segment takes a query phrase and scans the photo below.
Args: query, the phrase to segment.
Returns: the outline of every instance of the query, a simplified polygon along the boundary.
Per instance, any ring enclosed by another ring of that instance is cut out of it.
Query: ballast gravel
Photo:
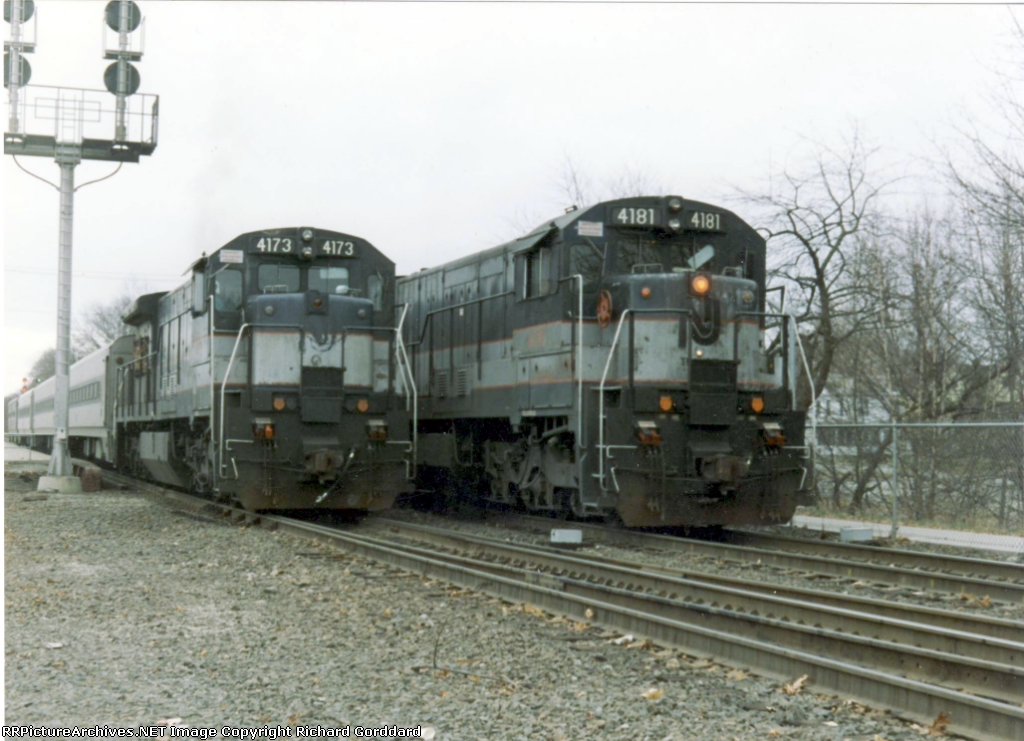
[[[878,741],[918,740],[927,730],[835,696],[815,695],[812,680],[793,684],[760,677],[641,640],[421,578],[291,536],[189,514],[152,495],[113,491],[34,498],[34,481],[5,476],[5,724],[138,727],[165,721],[192,728],[285,726],[297,737],[300,727],[430,726],[439,741],[620,739],[660,741],[784,739]]]

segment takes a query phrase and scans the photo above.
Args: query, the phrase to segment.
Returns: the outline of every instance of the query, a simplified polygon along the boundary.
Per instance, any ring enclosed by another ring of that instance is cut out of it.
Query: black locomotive
[[[802,499],[805,477],[804,412],[795,408],[793,391],[798,367],[790,322],[765,308],[765,240],[727,209],[674,197],[639,197],[606,202],[554,218],[521,239],[397,280],[397,303],[409,307],[403,329],[416,383],[417,464],[421,484],[466,501],[484,499],[534,510],[621,519],[627,526],[697,526],[786,522]]]
[[[320,508],[355,510],[386,510],[407,486],[412,469],[408,401],[397,393],[408,370],[398,364],[394,315],[394,264],[365,240],[346,234],[305,227],[245,233],[191,265],[191,278],[176,290],[139,296],[123,318],[132,333],[71,367],[72,396],[69,441],[74,453],[109,462],[135,474],[235,502],[253,510]],[[53,432],[52,379],[17,400],[17,437],[44,446]]]

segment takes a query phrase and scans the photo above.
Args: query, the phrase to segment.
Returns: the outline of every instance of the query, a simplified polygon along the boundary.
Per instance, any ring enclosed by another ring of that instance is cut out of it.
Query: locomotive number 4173
[[[321,250],[323,254],[334,256],[350,257],[354,256],[355,250],[354,243],[350,241],[332,240],[325,240]]]

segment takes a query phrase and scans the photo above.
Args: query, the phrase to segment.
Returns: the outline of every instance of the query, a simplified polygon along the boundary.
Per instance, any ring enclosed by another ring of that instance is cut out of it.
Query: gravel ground
[[[152,496],[122,492],[34,497],[35,481],[5,477],[6,724],[140,726],[174,718],[191,727],[281,725],[433,726],[438,740],[487,739],[651,739],[811,739],[871,741],[920,738],[926,730],[840,698],[814,695],[812,681],[792,696],[777,682],[546,614],[530,606],[511,605],[336,552],[287,535],[229,525],[187,514]]]
[[[649,548],[627,543],[617,545],[600,543],[576,550],[577,556],[591,553],[605,557],[646,563],[730,577],[749,579],[756,573],[762,582],[883,599],[890,601],[972,613],[1013,620],[1024,621],[1024,604],[991,601],[984,595],[978,597],[935,591],[924,591],[901,585],[884,585],[860,580],[834,578],[766,564],[724,560],[711,556],[676,551],[653,544]],[[409,509],[395,509],[383,516],[426,525],[447,527],[455,531],[527,544],[547,544],[549,535],[538,528],[509,527],[504,525],[495,516],[484,520],[445,518]],[[551,527],[571,528],[573,523],[553,520]],[[366,524],[372,528],[375,522],[371,517]]]

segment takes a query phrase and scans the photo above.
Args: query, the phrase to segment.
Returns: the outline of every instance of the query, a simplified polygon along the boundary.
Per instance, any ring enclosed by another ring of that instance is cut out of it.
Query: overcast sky
[[[554,216],[568,204],[553,185],[567,153],[600,182],[629,168],[642,171],[666,191],[714,203],[738,187],[754,189],[800,152],[801,135],[836,144],[854,119],[893,164],[935,156],[934,143],[951,137],[953,122],[993,122],[986,100],[1009,56],[1012,14],[1005,6],[911,6],[610,4],[167,2],[138,0],[146,19],[141,91],[160,95],[159,144],[153,156],[77,193],[75,202],[73,315],[124,290],[131,277],[146,291],[173,289],[192,260],[245,231],[306,224],[360,235],[392,257],[402,274],[496,244],[514,235],[516,219]],[[4,392],[14,391],[40,351],[55,345],[58,191],[22,173],[6,155],[4,182]],[[29,56],[33,85],[103,88],[103,2],[39,0],[37,51]],[[59,177],[52,159],[18,158],[23,166],[52,181]],[[111,164],[84,163],[75,170],[78,184],[112,171]]]

